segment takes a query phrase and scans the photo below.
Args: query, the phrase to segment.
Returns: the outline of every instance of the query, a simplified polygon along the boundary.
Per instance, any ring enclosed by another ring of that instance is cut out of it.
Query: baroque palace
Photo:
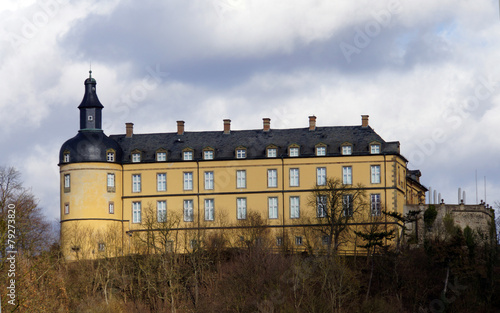
[[[314,188],[325,184],[328,178],[338,178],[343,185],[365,190],[367,215],[381,216],[382,210],[403,213],[405,204],[424,204],[426,188],[419,182],[420,172],[407,169],[407,159],[401,155],[399,142],[385,142],[369,125],[368,115],[362,115],[361,125],[322,127],[316,126],[316,116],[309,116],[309,127],[289,129],[271,129],[270,118],[264,118],[262,128],[250,130],[231,130],[230,119],[223,120],[223,131],[185,131],[185,121],[177,121],[177,133],[134,134],[132,123],[126,123],[126,134],[106,136],[102,129],[102,106],[96,94],[96,80],[91,76],[85,80],[85,94],[80,106],[80,131],[61,146],[59,158],[61,188],[61,245],[66,259],[99,257],[142,252],[140,243],[157,243],[171,251],[182,252],[202,244],[208,235],[223,232],[234,246],[260,237],[251,231],[265,229],[271,246],[275,248],[285,245],[297,250],[314,240],[303,231],[318,212],[309,199]],[[355,249],[355,245],[345,246]]]

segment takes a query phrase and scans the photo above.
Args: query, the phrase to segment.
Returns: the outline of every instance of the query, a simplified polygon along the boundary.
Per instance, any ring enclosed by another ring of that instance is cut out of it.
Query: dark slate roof
[[[111,149],[115,149],[115,159],[116,163],[120,163],[122,158],[122,150],[119,144],[104,134],[102,130],[80,130],[76,136],[66,141],[61,147],[59,155],[59,161],[61,165],[63,162],[63,156],[66,151],[70,153],[70,163],[83,162],[106,162],[106,150]]]
[[[97,96],[96,91],[96,81],[95,79],[91,77],[91,70],[90,73],[89,78],[86,79],[84,83],[85,87],[85,92],[84,97],[81,103],[78,107],[79,109],[82,108],[103,108],[103,106],[100,102]]]
[[[123,135],[111,135],[110,138],[116,141],[121,147],[123,151],[122,163],[131,163],[131,151],[138,150],[142,152],[141,162],[154,162],[156,150],[163,149],[168,151],[167,161],[182,161],[182,151],[187,148],[194,149],[194,160],[202,160],[202,150],[209,147],[215,150],[215,159],[235,159],[235,149],[241,146],[247,148],[247,159],[266,158],[266,146],[275,145],[278,149],[278,157],[287,157],[290,144],[298,144],[300,148],[300,157],[315,156],[315,146],[322,143],[327,145],[327,156],[341,156],[341,144],[348,142],[353,146],[352,155],[369,155],[369,143],[377,142],[381,144],[381,154],[399,154],[399,142],[385,142],[371,127],[353,126],[337,126],[335,127],[318,127],[312,132],[308,128],[286,129],[272,129],[268,131],[258,130],[248,130],[232,131],[228,134],[224,134],[223,131],[213,131],[185,132],[181,135],[174,133],[133,134],[130,139]]]

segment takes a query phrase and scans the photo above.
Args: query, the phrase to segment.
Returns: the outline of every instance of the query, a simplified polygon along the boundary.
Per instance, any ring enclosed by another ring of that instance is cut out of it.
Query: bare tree
[[[368,206],[366,194],[361,183],[355,186],[343,184],[341,180],[337,178],[327,178],[325,185],[315,186],[309,198],[309,206],[314,208],[316,213],[316,218],[319,226],[315,226],[322,236],[322,240],[326,243],[328,251],[329,256],[332,251],[337,252],[340,246],[348,241],[348,231],[351,223],[366,210]]]

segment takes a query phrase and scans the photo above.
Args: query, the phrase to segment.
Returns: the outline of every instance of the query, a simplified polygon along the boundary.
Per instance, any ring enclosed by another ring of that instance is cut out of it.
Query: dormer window
[[[133,163],[137,163],[141,162],[141,153],[138,151],[136,151],[132,153],[132,161]]]
[[[380,154],[380,144],[378,143],[372,143],[370,146],[370,153],[373,154]]]
[[[351,155],[352,153],[352,145],[348,144],[344,144],[343,146],[342,144],[341,150],[341,154],[344,155]]]
[[[63,162],[66,163],[70,162],[70,155],[69,151],[65,151],[63,155]]]
[[[211,148],[206,148],[203,152],[203,159],[206,160],[213,160],[214,158],[214,150]]]
[[[289,147],[289,157],[298,157],[299,155],[299,146],[297,145],[293,145]]]
[[[316,146],[316,156],[326,156],[326,145],[322,144],[320,144]]]
[[[268,146],[266,150],[266,154],[268,158],[276,158],[277,156],[277,147],[273,146]]]
[[[107,162],[114,162],[115,160],[115,151],[111,149],[109,150],[107,150],[106,154],[106,158]]]
[[[183,160],[185,161],[189,161],[193,160],[193,150],[186,150],[184,151],[183,152]]]
[[[165,162],[167,159],[167,152],[165,150],[161,149],[156,152],[156,161],[159,162]]]
[[[241,147],[236,149],[236,158],[238,159],[242,159],[246,158],[246,148]]]

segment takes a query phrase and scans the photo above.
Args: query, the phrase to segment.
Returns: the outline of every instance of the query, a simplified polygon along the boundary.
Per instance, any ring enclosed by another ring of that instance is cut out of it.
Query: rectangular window
[[[139,174],[133,174],[132,177],[132,192],[141,192],[141,175]]]
[[[70,174],[65,174],[64,177],[64,191],[65,193],[70,192]]]
[[[114,214],[114,202],[109,202],[108,206],[108,210],[109,214]]]
[[[278,198],[276,197],[269,197],[268,199],[268,203],[269,219],[277,219],[278,217]]]
[[[267,157],[269,158],[273,158],[277,157],[277,149],[275,148],[268,148],[267,151]]]
[[[167,214],[166,201],[162,200],[163,201],[157,201],[157,222],[162,223],[166,222],[167,218]]]
[[[380,170],[380,166],[378,165],[373,165],[375,166],[371,166],[371,183],[374,184],[379,184],[381,181]]]
[[[241,220],[242,219],[246,219],[247,207],[247,203],[246,198],[237,198],[237,219]]]
[[[282,246],[283,244],[283,237],[276,237],[276,245],[278,246]]]
[[[326,147],[322,146],[320,146],[316,148],[316,155],[319,156],[326,156]]]
[[[322,236],[322,241],[323,245],[329,245],[330,241],[330,237],[326,235]]]
[[[352,153],[352,146],[348,145],[346,146],[342,146],[342,155],[351,155]]]
[[[342,198],[343,212],[344,216],[353,216],[353,196],[350,194],[346,195],[343,195]]]
[[[193,190],[193,173],[191,172],[184,172],[184,176],[183,183],[184,190]]]
[[[236,152],[236,156],[239,160],[240,159],[246,158],[246,149],[237,149]]]
[[[114,152],[107,152],[107,161],[110,162],[114,162],[114,156],[115,156]]]
[[[98,251],[100,252],[104,252],[105,250],[105,243],[98,243]]]
[[[158,173],[157,176],[157,191],[166,191],[167,187],[166,182],[166,173]]]
[[[373,154],[379,154],[380,152],[380,145],[378,144],[372,144],[370,147],[370,153]]]
[[[213,221],[214,219],[214,199],[205,199],[204,203],[205,205],[205,220],[208,221]]]
[[[350,166],[345,166],[347,167],[343,167],[343,184],[346,185],[351,185],[352,183],[352,167]]]
[[[297,168],[291,168],[289,172],[290,172],[290,187],[298,187],[299,185],[299,169]]]
[[[290,199],[290,218],[299,218],[300,216],[300,198],[297,196],[291,196]]]
[[[303,240],[302,236],[296,236],[295,239],[295,244],[299,246],[301,246],[303,244]]]
[[[297,147],[290,147],[289,150],[289,156],[292,157],[298,157],[299,155],[299,148]]]
[[[142,218],[141,213],[141,202],[132,202],[132,213],[133,223],[141,223]]]
[[[184,206],[183,204],[184,212],[184,221],[187,222],[192,222],[193,220],[194,215],[193,208],[193,200],[184,200]]]
[[[323,218],[327,216],[327,196],[325,195],[324,195],[317,196],[317,200],[316,198],[317,204],[317,217],[319,218]]]
[[[184,160],[188,161],[193,159],[193,152],[191,151],[184,151],[183,154],[183,160]]]
[[[239,189],[242,188],[246,188],[246,170],[238,170],[236,171],[236,175],[237,183],[236,181],[237,186],[235,186]]]
[[[165,152],[157,152],[157,161],[159,162],[166,161],[166,157],[167,153]]]
[[[209,171],[204,173],[204,182],[205,190],[213,190],[214,188],[214,175],[213,171]]]
[[[115,174],[111,173],[108,173],[107,176],[107,191],[110,192],[115,192]]]
[[[320,167],[318,168],[317,169],[317,185],[319,186],[326,185],[326,168],[324,167]]]
[[[371,194],[370,197],[370,204],[371,212],[372,216],[380,216],[381,214],[381,201],[380,194]]]
[[[69,153],[65,153],[64,156],[63,162],[68,163],[70,160],[70,155]]]
[[[133,153],[132,156],[132,162],[136,163],[141,161],[141,154],[139,153]]]
[[[65,203],[64,206],[64,214],[67,214],[65,215],[69,214],[69,203]]]
[[[277,187],[277,170],[275,169],[270,169],[267,171],[268,181],[268,188]]]
[[[212,160],[214,157],[214,151],[212,150],[207,150],[205,151],[204,152],[204,160]]]

